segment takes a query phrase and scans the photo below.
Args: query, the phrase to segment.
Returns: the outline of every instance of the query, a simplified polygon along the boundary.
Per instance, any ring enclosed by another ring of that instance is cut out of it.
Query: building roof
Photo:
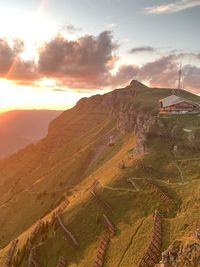
[[[191,101],[192,100],[185,99],[176,95],[172,95],[170,96],[169,96],[160,100],[160,102],[164,103],[163,104],[163,107],[166,107],[174,105],[182,102],[186,102],[191,103],[196,105],[200,105],[199,104]]]

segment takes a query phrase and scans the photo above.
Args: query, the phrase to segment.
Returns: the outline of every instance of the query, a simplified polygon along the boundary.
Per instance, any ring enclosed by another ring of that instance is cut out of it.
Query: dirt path
[[[140,180],[143,178],[137,178],[131,177],[127,179],[133,186],[137,191],[140,191],[141,190],[137,184],[136,184],[134,180]]]
[[[138,192],[138,190],[135,190],[126,188],[122,188],[112,187],[104,185],[100,180],[99,183],[100,184],[102,188],[107,189],[113,191],[119,191],[134,192]]]
[[[178,170],[180,174],[181,183],[184,184],[184,180],[183,173],[180,167],[176,161],[172,162],[172,163]]]
[[[189,158],[187,159],[183,159],[175,160],[175,162],[189,161],[200,161],[200,158]]]

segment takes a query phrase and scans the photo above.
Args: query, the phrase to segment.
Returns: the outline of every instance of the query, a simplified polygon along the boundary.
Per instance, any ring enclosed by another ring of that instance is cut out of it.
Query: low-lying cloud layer
[[[39,59],[37,63],[32,61],[25,61],[20,58],[20,54],[24,51],[24,43],[16,39],[11,47],[6,40],[0,40],[0,77],[12,80],[21,85],[32,85],[40,79],[45,78],[55,79],[56,83],[59,88],[68,88],[75,89],[92,90],[108,88],[114,88],[126,85],[133,79],[137,79],[150,85],[156,87],[163,87],[176,88],[177,84],[180,59],[184,57],[190,57],[198,61],[200,57],[199,53],[179,53],[176,51],[172,51],[168,54],[161,56],[152,62],[148,62],[141,66],[135,64],[119,66],[118,70],[115,74],[111,74],[115,64],[120,59],[115,55],[118,45],[114,40],[111,31],[105,31],[96,36],[90,35],[86,35],[76,40],[70,41],[59,35],[45,44],[39,51]],[[200,67],[188,64],[183,66],[182,87],[198,93],[200,92],[199,83],[200,85]],[[143,46],[134,48],[129,52],[133,54],[147,52],[151,53],[157,50],[149,46]]]

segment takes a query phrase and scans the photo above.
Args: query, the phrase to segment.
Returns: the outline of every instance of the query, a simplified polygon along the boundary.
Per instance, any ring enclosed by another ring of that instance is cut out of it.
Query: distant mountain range
[[[7,112],[0,114],[0,158],[6,157],[16,152],[29,144],[34,143],[39,140],[45,137],[48,131],[48,126],[51,121],[61,114],[61,111],[47,110],[16,110]]]

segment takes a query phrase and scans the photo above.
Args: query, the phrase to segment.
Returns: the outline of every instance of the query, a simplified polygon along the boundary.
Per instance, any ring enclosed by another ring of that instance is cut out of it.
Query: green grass
[[[39,259],[44,267],[51,267],[56,266],[59,256],[65,256],[70,267],[87,267],[93,265],[100,238],[105,231],[102,216],[106,211],[95,202],[91,197],[88,190],[94,179],[100,179],[103,184],[115,188],[135,189],[126,179],[130,177],[151,178],[173,201],[172,205],[168,207],[158,197],[145,187],[143,180],[136,181],[140,192],[114,191],[98,186],[98,195],[113,206],[113,212],[109,216],[117,229],[116,235],[111,241],[106,258],[105,267],[136,266],[141,258],[150,241],[152,226],[152,214],[157,207],[164,215],[163,242],[163,250],[177,239],[192,240],[200,218],[198,210],[199,205],[200,181],[199,171],[200,161],[187,161],[188,158],[199,158],[199,148],[187,147],[187,135],[173,136],[172,128],[177,125],[186,128],[195,129],[199,127],[199,117],[186,115],[161,117],[164,127],[156,127],[147,137],[148,152],[145,156],[137,157],[137,161],[130,159],[130,152],[135,146],[135,134],[120,135],[116,128],[116,118],[108,116],[110,110],[102,110],[101,97],[96,97],[94,105],[80,105],[64,113],[51,124],[48,137],[40,142],[25,149],[18,154],[0,163],[1,170],[0,199],[0,227],[0,244],[1,248],[8,244],[11,240],[19,236],[19,247],[23,246],[28,238],[35,222],[43,216],[45,221],[50,219],[49,212],[67,195],[71,203],[62,216],[64,223],[76,236],[80,243],[80,248],[75,248],[69,239],[65,240],[63,230],[59,228],[54,233],[54,227],[50,228],[49,232],[37,240]],[[136,99],[132,99],[129,95],[124,95],[128,89],[119,90],[115,105],[118,109],[119,103],[126,113],[131,109],[145,113],[154,114],[157,110],[157,104],[158,100],[168,95],[170,90],[143,88],[142,94],[136,91]],[[180,172],[173,163],[177,158],[182,160],[179,164],[184,176],[184,184],[180,184]],[[116,137],[115,147],[108,147],[108,138],[111,134]],[[174,143],[179,145],[178,155],[175,157],[172,150]],[[195,101],[199,98],[183,91],[183,95]],[[117,167],[123,159],[128,167],[122,170]],[[7,249],[0,250],[0,265]],[[76,185],[72,190],[61,190],[71,184]],[[20,267],[27,267],[27,260],[25,260]],[[8,203],[2,204],[7,199]],[[4,195],[8,190],[8,194]]]

